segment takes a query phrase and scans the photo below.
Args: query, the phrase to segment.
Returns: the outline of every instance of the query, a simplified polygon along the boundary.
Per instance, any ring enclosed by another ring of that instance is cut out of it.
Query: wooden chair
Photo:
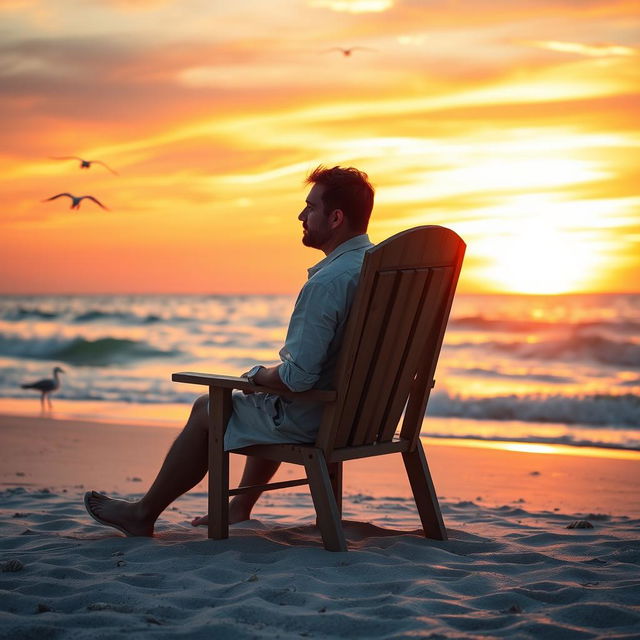
[[[399,233],[367,251],[335,373],[335,390],[312,390],[300,393],[277,393],[290,397],[325,402],[325,409],[315,443],[256,445],[238,449],[235,453],[302,465],[307,478],[228,490],[228,452],[223,451],[223,436],[232,408],[232,389],[274,392],[268,388],[251,385],[245,378],[193,373],[174,373],[171,380],[208,386],[210,425],[209,450],[209,538],[228,538],[228,496],[251,491],[276,489],[309,484],[325,549],[333,551],[347,551],[341,523],[342,467],[344,461],[372,456],[401,453],[426,537],[444,540],[447,536],[436,494],[419,436],[430,392],[435,383],[434,375],[465,250],[465,243],[451,230],[437,226],[422,226]],[[395,434],[404,411],[400,434]]]

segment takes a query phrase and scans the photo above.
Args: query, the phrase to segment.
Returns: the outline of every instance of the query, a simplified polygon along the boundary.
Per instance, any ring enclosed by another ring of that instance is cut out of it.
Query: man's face
[[[329,217],[323,207],[322,196],[325,186],[316,184],[311,189],[306,199],[306,206],[297,218],[303,222],[303,236],[302,241],[305,246],[319,249],[323,249],[331,239],[333,234],[333,230],[329,223]]]

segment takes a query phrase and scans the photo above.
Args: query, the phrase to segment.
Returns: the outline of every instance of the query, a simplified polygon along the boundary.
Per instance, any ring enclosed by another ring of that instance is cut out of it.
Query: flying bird
[[[326,53],[335,51],[340,52],[346,57],[351,56],[354,51],[376,51],[378,50],[367,47],[363,47],[357,46],[356,47],[344,48],[339,47],[335,47],[322,51]]]
[[[23,384],[22,383],[21,388],[26,389],[34,389],[41,392],[41,405],[44,410],[45,396],[47,400],[50,410],[52,407],[51,399],[49,395],[60,387],[59,373],[64,373],[63,369],[57,366],[53,370],[53,379],[49,378],[42,379],[36,382]]]
[[[89,169],[92,164],[97,164],[101,165],[115,175],[119,175],[119,174],[103,162],[98,160],[86,160],[82,158],[75,156],[65,156],[63,157],[50,157],[51,159],[58,160],[76,160],[80,161],[80,165],[79,165],[81,169]]]
[[[77,196],[64,192],[66,193],[61,193],[44,200],[41,202],[47,202],[58,198],[64,196],[71,198],[71,209],[79,209],[81,201],[86,198],[94,202],[104,209],[110,210],[98,200],[94,197],[90,195]]]

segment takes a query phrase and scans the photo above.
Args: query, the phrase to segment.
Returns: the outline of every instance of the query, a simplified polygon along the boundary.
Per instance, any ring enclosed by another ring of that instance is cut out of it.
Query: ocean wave
[[[556,423],[624,428],[633,428],[640,427],[640,397],[633,394],[610,395],[606,394],[595,394],[579,396],[569,396],[558,394],[532,394],[519,396],[513,395],[486,397],[465,397],[442,392],[432,395],[426,413],[431,416],[468,418],[478,420],[516,421],[546,423]]]
[[[616,318],[611,320],[567,322],[553,322],[541,320],[529,320],[489,318],[481,315],[450,318],[449,327],[453,329],[466,330],[476,330],[488,332],[527,333],[533,333],[562,330],[581,333],[589,330],[622,332],[627,333],[640,333],[640,323],[631,320]]]
[[[552,383],[566,383],[575,382],[574,378],[552,374],[516,373],[511,373],[498,370],[475,367],[469,368],[453,368],[449,370],[450,373],[458,375],[488,378],[526,381],[530,381]]]
[[[4,310],[0,315],[1,319],[12,322],[18,322],[32,318],[43,320],[54,320],[60,317],[59,313],[44,309],[36,308],[29,308],[20,306],[16,308],[11,307]]]
[[[611,443],[600,439],[580,437],[570,433],[556,436],[540,436],[533,434],[524,436],[520,435],[505,437],[495,435],[489,436],[484,436],[476,434],[452,434],[426,431],[422,431],[420,436],[438,439],[471,440],[478,440],[486,442],[514,442],[534,444],[566,445],[580,447],[592,447],[608,449],[619,449],[636,451],[640,450],[640,439],[619,443]]]
[[[603,364],[635,368],[640,368],[640,344],[629,341],[616,341],[594,335],[581,336],[573,335],[565,339],[527,343],[512,344],[505,348],[511,353],[525,359],[564,360],[591,360]]]
[[[539,360],[557,362],[589,361],[607,365],[636,369],[640,369],[640,344],[633,341],[617,341],[594,335],[578,335],[574,334],[564,339],[543,340],[531,342],[495,341],[466,342],[447,345],[447,349],[484,348],[502,352],[512,357],[525,360]]]
[[[79,324],[86,323],[115,321],[120,324],[129,325],[151,324],[164,321],[160,315],[153,313],[139,315],[135,313],[123,311],[107,311],[92,309],[81,312],[74,312],[68,309],[53,311],[36,307],[11,307],[0,311],[0,319],[10,322],[21,322],[31,320],[60,321],[71,322]],[[183,322],[186,318],[168,318],[166,322]]]
[[[108,337],[91,340],[79,337],[67,340],[56,338],[23,339],[12,336],[0,336],[0,354],[15,357],[64,362],[80,366],[106,366],[114,364],[124,364],[131,361],[146,358],[169,357],[180,355],[178,350],[161,350],[154,347],[145,342],[119,338]]]
[[[163,319],[159,315],[151,314],[140,316],[134,314],[123,312],[108,312],[96,310],[89,310],[89,311],[76,315],[73,319],[74,322],[79,323],[92,322],[108,320],[116,320],[128,324],[149,324],[159,322]]]

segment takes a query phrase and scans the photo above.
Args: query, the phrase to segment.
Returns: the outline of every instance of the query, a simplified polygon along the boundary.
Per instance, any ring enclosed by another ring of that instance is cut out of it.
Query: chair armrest
[[[326,402],[334,402],[337,396],[336,391],[332,390],[324,390],[312,389],[308,391],[301,392],[285,391],[264,386],[251,384],[246,378],[240,377],[190,372],[180,372],[172,374],[171,379],[175,382],[179,382],[202,385],[221,388],[236,389],[243,391],[247,391],[268,393],[277,395],[291,399],[303,401]]]

